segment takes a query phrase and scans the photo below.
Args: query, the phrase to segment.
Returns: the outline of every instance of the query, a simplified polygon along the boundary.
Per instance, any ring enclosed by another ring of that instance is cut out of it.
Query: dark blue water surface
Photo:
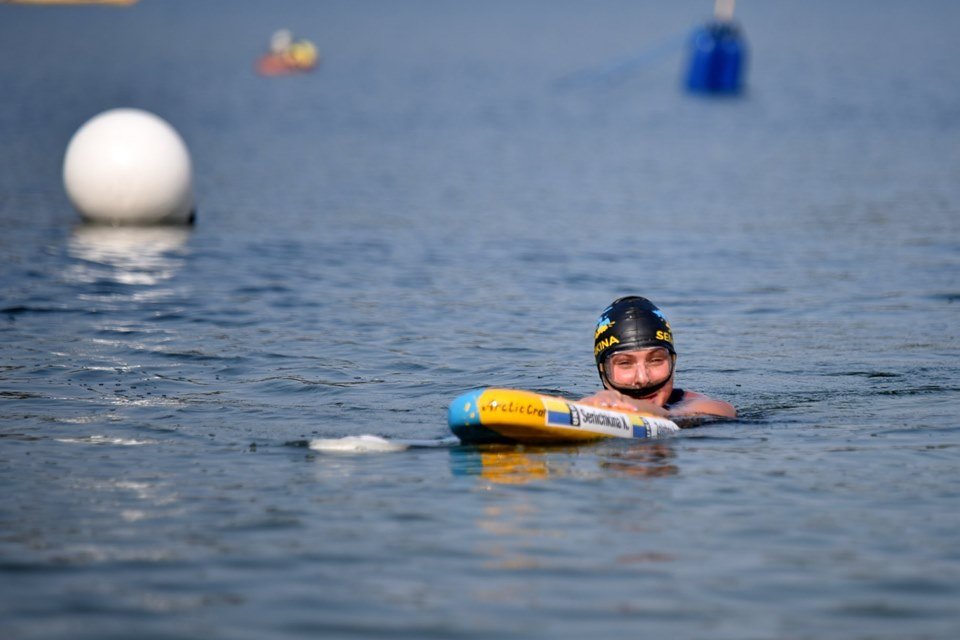
[[[711,14],[708,0],[563,2],[201,2],[144,0],[130,8],[0,6],[0,636],[13,639],[379,637],[955,639],[960,631],[960,334],[960,4],[946,0],[743,2],[736,8],[751,49],[745,96],[712,101],[683,94],[683,37]],[[671,318],[680,352],[678,384],[733,401],[743,417],[651,444],[618,441],[571,448],[473,448],[451,443],[445,408],[469,388],[498,385],[580,397],[598,388],[590,350],[595,317],[612,298],[627,293],[647,295]],[[193,229],[110,229],[82,225],[63,192],[60,166],[71,135],[92,115],[121,105],[151,110],[177,127],[191,149],[200,217]],[[262,78],[252,68],[273,30],[282,26],[315,40],[325,58],[318,70],[300,77]],[[388,452],[340,453],[309,448],[307,442],[363,435],[435,445]]]

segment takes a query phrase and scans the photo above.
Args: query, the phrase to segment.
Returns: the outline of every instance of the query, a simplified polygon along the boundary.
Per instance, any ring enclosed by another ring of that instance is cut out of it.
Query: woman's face
[[[671,380],[658,389],[655,388],[671,378],[673,373],[673,357],[667,349],[660,347],[651,348],[616,352],[605,359],[604,370],[608,380],[615,388],[636,390],[640,394],[638,398],[652,401],[663,406],[673,389]],[[644,395],[644,389],[651,389],[650,395]]]

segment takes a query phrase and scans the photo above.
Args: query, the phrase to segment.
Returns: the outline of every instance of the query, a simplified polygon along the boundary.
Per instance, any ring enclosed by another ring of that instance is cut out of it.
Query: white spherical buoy
[[[121,108],[106,111],[89,120],[74,134],[66,150],[63,169],[64,184],[69,198],[82,217],[90,221],[120,225],[167,224],[193,223],[194,212],[191,159],[186,144],[174,128],[158,116],[139,109]]]

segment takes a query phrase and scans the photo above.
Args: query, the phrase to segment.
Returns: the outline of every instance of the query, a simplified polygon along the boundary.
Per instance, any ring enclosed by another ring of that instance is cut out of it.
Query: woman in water
[[[692,391],[675,388],[674,383],[676,356],[671,328],[662,312],[646,298],[635,296],[618,298],[603,311],[596,327],[594,352],[598,370],[604,389],[580,401],[597,407],[642,411],[674,419],[706,416],[732,418],[736,417],[736,409],[729,403]]]

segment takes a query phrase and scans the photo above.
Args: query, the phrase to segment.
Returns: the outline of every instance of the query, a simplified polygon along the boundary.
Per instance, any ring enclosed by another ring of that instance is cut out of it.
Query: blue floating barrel
[[[747,56],[747,45],[741,30],[735,22],[724,20],[714,20],[696,29],[690,39],[689,67],[686,84],[688,90],[695,93],[722,94],[739,94],[743,88],[744,68]]]

